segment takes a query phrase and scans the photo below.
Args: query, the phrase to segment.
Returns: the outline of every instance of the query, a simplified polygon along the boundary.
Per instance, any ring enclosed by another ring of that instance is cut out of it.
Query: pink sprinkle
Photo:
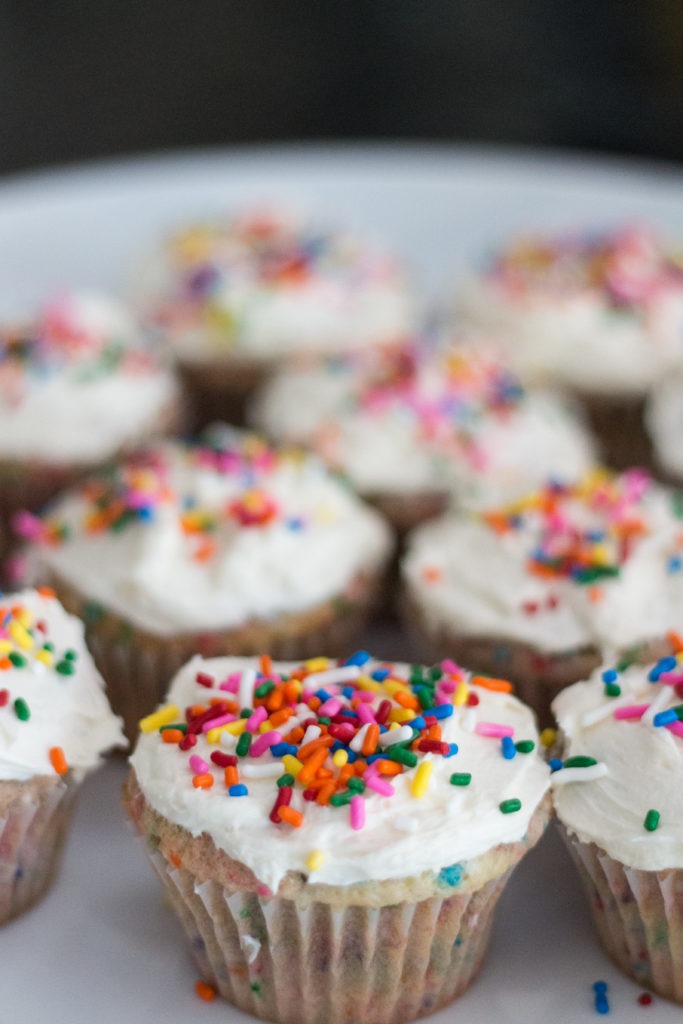
[[[309,688],[303,687],[300,699],[301,703],[307,704],[310,698],[314,696],[314,691],[310,690]]]
[[[189,763],[190,767],[195,774],[202,774],[210,771],[210,765],[199,756],[195,754],[189,758]]]
[[[262,722],[267,721],[268,713],[264,706],[260,706],[252,713],[246,721],[246,729],[250,732],[256,732],[256,731]]]
[[[444,673],[454,674],[458,675],[462,673],[458,665],[451,659],[444,659],[441,663],[441,667]]]
[[[375,723],[376,719],[372,710],[365,704],[359,704],[356,709],[356,713],[360,722],[363,724]]]
[[[322,704],[318,709],[317,714],[331,717],[337,714],[343,707],[342,703],[337,697],[331,697]]]
[[[390,783],[383,779],[376,773],[369,773],[366,771],[364,778],[367,787],[384,796],[393,796],[395,792],[394,788]]]
[[[212,729],[216,728],[234,721],[236,720],[236,716],[229,713],[223,715],[205,722],[202,725],[202,732],[206,733]]]
[[[683,682],[683,673],[679,672],[666,672],[659,676],[657,681],[664,684],[672,685],[676,685]]]
[[[366,703],[372,703],[375,698],[375,693],[371,691],[362,690],[358,690],[354,696],[358,698],[361,702]],[[356,708],[356,712],[358,713],[358,708]]]
[[[488,722],[478,722],[475,726],[475,731],[478,735],[495,738],[500,738],[514,735],[514,728],[510,726]]]
[[[640,719],[645,712],[650,707],[650,703],[635,705],[629,705],[618,708],[613,711],[613,717],[618,720],[627,719]]]
[[[683,721],[677,721],[669,723],[664,727],[679,737],[683,737]]]
[[[452,678],[442,678],[439,683],[438,690],[445,694],[450,694],[454,693],[457,685],[457,681]]]
[[[241,672],[236,672],[231,674],[219,685],[219,689],[228,692],[237,693],[241,676]]]
[[[365,801],[362,795],[357,794],[350,800],[350,822],[353,830],[359,830],[363,828],[365,823]]]
[[[44,526],[40,518],[25,510],[17,512],[13,518],[12,523],[15,532],[20,536],[33,541],[39,541],[44,534]]]
[[[279,731],[269,731],[259,736],[251,745],[249,752],[251,757],[258,757],[273,745],[282,742],[282,737]]]

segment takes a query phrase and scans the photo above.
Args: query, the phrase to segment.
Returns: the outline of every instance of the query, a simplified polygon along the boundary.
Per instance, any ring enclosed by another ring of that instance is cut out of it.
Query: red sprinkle
[[[236,767],[238,762],[237,756],[223,753],[218,751],[213,751],[210,756],[211,761],[218,766],[224,768],[229,766]]]
[[[477,706],[479,703],[479,698],[477,694],[470,692],[467,698],[467,702],[468,706]]]
[[[291,786],[281,786],[278,791],[277,797],[269,816],[270,820],[277,824],[281,821],[279,811],[280,807],[289,805],[293,791]]]
[[[187,733],[184,738],[178,745],[180,749],[185,751],[192,748],[197,742],[197,736],[191,733]]]
[[[196,676],[196,681],[198,684],[207,688],[213,688],[215,684],[215,679],[211,675],[202,672],[198,672]]]
[[[651,994],[647,992],[642,992],[638,997],[638,1003],[642,1006],[648,1006],[652,1004],[653,998]]]
[[[6,689],[2,689],[0,692],[0,707],[6,706],[9,700],[9,691]]]

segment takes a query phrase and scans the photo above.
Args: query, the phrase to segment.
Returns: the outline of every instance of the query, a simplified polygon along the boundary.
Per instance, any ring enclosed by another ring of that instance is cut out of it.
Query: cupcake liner
[[[69,781],[37,777],[26,782],[0,782],[0,925],[21,914],[45,895],[56,875],[60,864],[64,840],[71,817],[77,787]]]
[[[114,712],[124,718],[124,733],[130,741],[137,736],[139,720],[150,712],[163,699],[170,679],[195,653],[207,657],[219,655],[249,656],[267,653],[276,660],[302,660],[325,652],[332,657],[347,655],[354,645],[375,605],[381,585],[381,572],[357,574],[343,593],[312,608],[284,615],[274,620],[255,620],[234,628],[167,638],[153,635],[137,628],[119,616],[87,599],[58,577],[50,579],[66,609],[85,621],[86,642],[105,681],[107,696]]]
[[[562,827],[563,836],[583,882],[600,943],[616,965],[640,985],[651,989],[666,998],[683,1004],[683,869],[648,871],[629,867],[611,857],[594,843],[583,843]]]
[[[575,395],[585,411],[591,428],[598,439],[602,461],[611,467],[622,470],[635,466],[653,468],[653,455],[652,446],[645,424],[645,414],[646,396],[628,395],[600,395],[577,391]]]

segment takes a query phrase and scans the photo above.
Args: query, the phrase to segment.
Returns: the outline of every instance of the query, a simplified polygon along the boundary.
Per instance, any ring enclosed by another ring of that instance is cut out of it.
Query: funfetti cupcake
[[[619,468],[649,462],[650,450],[642,420],[644,400],[650,388],[679,365],[683,357],[683,266],[678,255],[650,229],[631,227],[600,234],[574,235],[520,240],[494,257],[485,271],[465,285],[459,299],[459,314],[468,325],[499,334],[502,341],[507,340],[512,364],[526,381],[554,382],[580,396],[604,445],[604,458]]]
[[[0,327],[0,512],[6,525],[17,508],[36,508],[94,466],[152,437],[168,433],[179,419],[179,394],[175,377],[166,362],[154,351],[122,308],[101,294],[70,294],[40,309],[33,322],[14,327]]]
[[[488,505],[516,498],[539,485],[560,466],[568,479],[580,477],[595,462],[595,452],[587,430],[560,399],[548,393],[527,392],[490,348],[442,343],[422,346],[416,344],[398,350],[364,353],[345,359],[281,371],[262,388],[251,410],[252,421],[271,436],[309,445],[343,474],[361,495],[381,509],[401,532],[444,510],[451,498],[468,505]]]
[[[668,654],[653,663],[598,668],[588,680],[569,687],[553,703],[563,746],[561,757],[552,761],[554,804],[570,851],[581,873],[600,942],[613,961],[639,984],[683,1004],[683,794],[680,783],[683,758],[682,688],[683,684],[683,643],[673,634]]]
[[[318,459],[297,451],[277,452],[256,436],[216,426],[198,442],[166,442],[100,472],[59,498],[42,519],[26,516],[21,524],[44,575],[53,582],[68,607],[86,618],[89,644],[106,679],[113,708],[124,716],[128,736],[135,735],[138,719],[157,703],[173,672],[193,653],[251,653],[268,650],[275,656],[306,656],[322,649],[341,650],[362,627],[375,598],[391,548],[390,530],[384,520],[329,474]]]
[[[275,1022],[358,1021],[399,1024],[438,1009],[461,994],[480,969],[497,899],[517,861],[536,843],[547,821],[549,769],[538,755],[534,715],[508,692],[510,684],[474,677],[448,661],[429,669],[375,662],[360,652],[339,664],[322,657],[300,664],[228,658],[192,659],[176,676],[163,706],[143,721],[123,799],[185,931],[203,979],[238,1008]]]
[[[411,332],[415,323],[414,299],[405,274],[396,261],[363,240],[287,214],[262,211],[227,215],[223,218],[182,228],[168,239],[142,275],[139,300],[145,321],[158,331],[175,355],[193,399],[196,422],[204,426],[211,418],[229,419],[241,416],[243,399],[275,368],[300,355],[331,355],[393,342]]]
[[[602,660],[604,651],[630,658],[635,645],[657,644],[680,619],[683,607],[683,534],[680,501],[674,493],[655,485],[639,470],[618,476],[598,471],[575,485],[552,484],[513,505],[470,515],[453,513],[423,525],[409,537],[403,567],[409,625],[431,657],[449,654],[481,671],[513,679],[520,695],[547,720],[550,701],[563,686],[588,676]]]
[[[67,614],[51,592],[28,590],[0,600],[0,925],[23,912],[44,896],[56,874],[77,791],[85,776],[99,765],[103,754],[111,748],[126,746],[119,720],[112,714],[104,693],[104,684],[86,648],[82,623]]]

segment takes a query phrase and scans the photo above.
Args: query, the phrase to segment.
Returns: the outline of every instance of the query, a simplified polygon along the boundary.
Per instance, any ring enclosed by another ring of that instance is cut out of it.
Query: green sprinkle
[[[500,811],[504,814],[514,813],[521,809],[521,800],[517,798],[513,798],[502,801],[499,805]]]
[[[453,773],[450,777],[450,784],[456,786],[468,786],[470,783],[472,778],[471,773]]]
[[[104,613],[102,606],[95,602],[90,601],[85,604],[83,616],[87,624],[91,624],[96,622],[103,617]],[[53,645],[50,645],[50,649],[54,649]]]
[[[46,641],[43,645],[43,650],[53,653],[55,648],[54,643],[50,641]]]
[[[425,680],[422,666],[418,665],[411,665],[409,680],[411,686],[422,685],[424,684]]]
[[[436,665],[429,669],[429,676],[432,682],[437,682],[441,679],[443,675],[443,671],[441,667]]]
[[[27,659],[22,655],[18,652],[12,651],[8,656],[10,661],[15,667],[20,668],[25,667],[27,663]]]
[[[295,779],[293,775],[289,773],[285,773],[277,779],[277,785],[279,789],[286,786],[294,786]]]
[[[64,656],[67,660],[71,661],[75,661],[77,659],[78,655],[76,651],[72,649],[69,649],[65,652]]]
[[[427,710],[431,709],[436,705],[431,691],[426,686],[421,686],[415,688],[415,693],[423,710]]]
[[[618,684],[614,683],[609,683],[605,685],[605,695],[609,697],[617,697],[621,695],[621,688]]]
[[[644,828],[648,831],[652,832],[656,830],[659,824],[660,818],[660,812],[653,809],[649,809],[644,820]]]
[[[597,764],[597,760],[592,757],[581,755],[568,758],[563,764],[563,768],[581,768],[593,766]]]
[[[683,519],[683,491],[679,490],[675,490],[671,497],[672,510],[674,515],[679,519]]]
[[[365,790],[366,786],[365,782],[360,778],[355,776],[348,779],[347,784],[348,789],[357,793],[361,793]]]
[[[167,730],[178,730],[185,734],[187,729],[187,724],[183,722],[179,722],[177,723],[164,725],[159,728],[159,732],[162,733]]]
[[[30,717],[30,711],[26,701],[22,698],[17,698],[14,702],[14,709],[17,716],[21,721],[27,721]]]
[[[525,754],[531,753],[534,749],[535,745],[534,741],[530,740],[519,740],[515,745],[516,750],[520,753]]]
[[[389,759],[396,761],[408,767],[416,767],[418,759],[416,752],[401,747],[400,744],[393,744],[389,750],[385,751],[384,756]]]
[[[239,737],[236,748],[236,754],[241,757],[245,757],[250,748],[252,740],[252,733],[244,732]]]
[[[240,919],[248,919],[251,915],[250,909],[244,908],[239,912],[239,915]]]
[[[324,716],[319,716],[318,719],[318,723],[320,724],[329,725],[331,721],[330,717]]]
[[[260,995],[261,993],[261,987],[259,983],[254,981],[251,985],[251,989],[255,994]]]
[[[257,698],[261,698],[266,696],[272,692],[275,688],[275,684],[270,679],[255,688],[254,693]]]
[[[249,708],[241,708],[239,717],[242,719],[246,719],[250,717],[253,713],[253,709]]]
[[[57,663],[55,667],[56,671],[63,675],[73,675],[76,670],[73,661],[67,660],[62,660]]]
[[[337,807],[349,804],[354,794],[350,791],[333,794],[330,798],[330,805]]]

